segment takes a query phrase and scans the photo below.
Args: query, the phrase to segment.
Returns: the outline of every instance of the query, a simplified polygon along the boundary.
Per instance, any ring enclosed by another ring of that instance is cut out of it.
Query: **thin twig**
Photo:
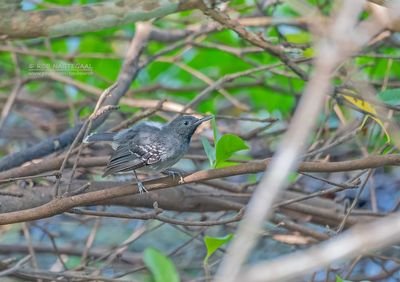
[[[8,276],[12,274],[19,269],[30,260],[32,256],[30,255],[28,255],[18,261],[14,266],[10,268],[0,272],[0,277]]]
[[[138,219],[142,220],[155,219],[163,222],[177,225],[190,226],[206,226],[221,225],[238,221],[242,218],[244,211],[243,209],[238,212],[234,217],[217,221],[192,221],[180,220],[158,215],[164,211],[161,209],[157,209],[151,212],[147,213],[134,215],[134,214],[115,213],[107,212],[94,211],[78,209],[73,208],[69,212],[86,215],[105,217],[125,218],[132,219]]]

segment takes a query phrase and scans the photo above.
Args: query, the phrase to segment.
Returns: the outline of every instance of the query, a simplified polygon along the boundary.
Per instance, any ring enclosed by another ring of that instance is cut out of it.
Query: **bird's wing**
[[[115,152],[111,157],[103,175],[103,177],[113,173],[134,170],[150,165],[154,164],[160,161],[163,153],[163,150],[153,143],[144,145],[145,144],[134,144],[131,142],[127,142],[129,143],[119,145]]]

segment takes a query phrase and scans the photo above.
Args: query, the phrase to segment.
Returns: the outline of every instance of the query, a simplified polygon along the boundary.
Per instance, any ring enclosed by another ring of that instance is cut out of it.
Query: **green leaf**
[[[309,58],[313,57],[314,55],[314,49],[310,47],[308,48],[306,48],[303,52],[303,56]]]
[[[249,148],[243,140],[238,136],[231,134],[225,134],[217,141],[216,148],[216,160],[214,166],[215,168],[222,167],[223,167],[223,165],[235,152],[247,149]]]
[[[217,142],[220,138],[221,136],[218,130],[218,127],[217,127],[215,118],[212,118],[211,121],[211,125],[213,130],[214,142]]]
[[[299,176],[299,174],[294,172],[293,172],[289,174],[288,179],[290,183],[290,184],[294,184],[298,178]]]
[[[353,282],[349,280],[345,280],[340,277],[341,276],[336,275],[336,282]]]
[[[215,155],[215,150],[210,143],[207,138],[206,138],[202,136],[201,139],[201,141],[207,156],[210,163],[210,166],[213,167],[214,165],[216,156]]]
[[[150,271],[152,275],[155,282],[179,282],[180,278],[178,273],[172,261],[161,252],[159,250],[152,248],[145,248],[143,255],[143,260],[146,266]]]
[[[383,91],[378,94],[378,96],[384,103],[392,105],[399,105],[400,103],[400,88],[396,88],[392,89],[388,89]]]
[[[60,39],[55,39],[51,41],[51,48],[53,52],[60,53],[67,53],[68,51],[67,40],[63,38],[64,39],[58,38]]]
[[[212,113],[216,112],[217,108],[216,107],[216,99],[214,98],[209,98],[211,99],[206,99],[199,104],[198,107],[199,112],[206,113]],[[197,93],[193,92],[193,94],[191,93],[185,93],[185,97],[188,97],[188,95],[192,94],[192,97],[189,99],[193,99],[196,95],[197,97]]]
[[[68,269],[73,268],[74,268],[80,265],[81,261],[81,257],[79,256],[69,256],[67,261],[66,264],[66,265]]]
[[[220,162],[218,165],[218,168],[233,166],[237,165],[240,163],[229,161],[222,161],[224,162]]]
[[[300,33],[289,34],[285,34],[286,39],[290,42],[292,43],[299,44],[309,43],[311,41],[311,37],[310,33],[304,32],[298,32]]]
[[[205,264],[207,264],[209,257],[211,257],[217,249],[226,244],[233,238],[233,234],[229,234],[223,237],[215,237],[205,236],[203,240],[207,249],[207,254],[203,262]]]
[[[79,112],[79,118],[83,119],[89,117],[89,115],[93,112],[93,108],[89,106],[84,106]]]
[[[280,93],[274,91],[263,87],[254,87],[254,88],[247,90],[247,94],[251,99],[253,109],[267,109],[269,113],[280,112],[284,116],[289,116],[292,111],[294,107],[296,102],[296,98],[292,95],[287,95]],[[283,78],[273,77],[265,82],[269,85],[274,85],[278,86],[291,85],[291,87],[296,86],[296,88],[300,88],[295,85],[295,80],[288,81],[288,78]],[[289,89],[286,93],[290,93]],[[297,89],[293,90],[297,92]]]

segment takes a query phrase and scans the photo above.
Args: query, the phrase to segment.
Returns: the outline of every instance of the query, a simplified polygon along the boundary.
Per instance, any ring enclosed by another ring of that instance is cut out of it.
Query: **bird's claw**
[[[148,191],[145,187],[142,182],[137,182],[137,186],[140,194],[143,194],[144,192],[148,193]]]
[[[166,170],[164,171],[167,175],[172,176],[172,179],[175,180],[175,177],[178,176],[179,176],[179,182],[177,183],[182,184],[184,183],[183,175],[180,172],[172,170]]]

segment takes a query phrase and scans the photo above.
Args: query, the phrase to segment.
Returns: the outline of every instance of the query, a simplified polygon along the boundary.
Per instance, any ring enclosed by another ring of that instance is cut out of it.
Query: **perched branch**
[[[125,184],[115,188],[111,188],[103,191],[91,192],[64,198],[55,199],[46,204],[35,208],[19,211],[2,214],[0,214],[0,225],[33,220],[52,216],[66,211],[74,207],[98,203],[102,201],[124,196],[138,193],[137,184]],[[262,162],[255,162],[218,169],[214,169],[196,172],[183,177],[183,184],[178,177],[177,179],[166,177],[150,181],[144,182],[146,189],[150,191],[171,187],[218,178],[244,174],[260,172],[265,170],[270,161],[267,160]],[[348,171],[362,169],[369,167],[377,167],[385,165],[400,165],[400,155],[387,155],[383,156],[373,156],[358,160],[350,161],[328,163],[316,162],[304,162],[300,164],[299,171],[308,172],[323,172]],[[137,197],[143,197],[146,195],[140,195]]]

